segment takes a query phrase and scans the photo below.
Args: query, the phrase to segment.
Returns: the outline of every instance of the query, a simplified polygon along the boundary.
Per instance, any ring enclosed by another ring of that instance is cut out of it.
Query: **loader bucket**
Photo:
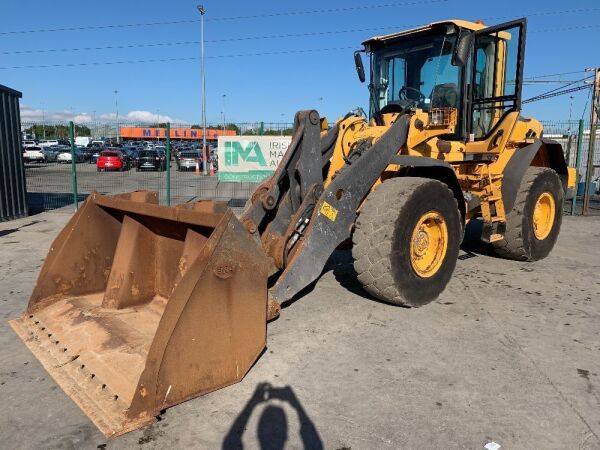
[[[112,197],[92,193],[54,241],[40,273],[26,311],[21,318],[11,321],[11,326],[55,380],[107,437],[122,434],[152,421],[163,409],[194,397],[240,381],[266,346],[266,327],[268,259],[224,203],[201,202],[170,208],[158,205],[156,192],[135,192]]]

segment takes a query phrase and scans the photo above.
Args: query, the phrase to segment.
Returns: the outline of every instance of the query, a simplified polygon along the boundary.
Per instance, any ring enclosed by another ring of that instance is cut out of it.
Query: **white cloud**
[[[126,115],[127,120],[135,121],[140,122],[176,122],[172,117],[165,115],[155,114],[148,111],[131,111]]]
[[[116,113],[112,112],[108,113],[102,113],[94,117],[90,114],[86,112],[75,112],[67,110],[49,111],[50,110],[35,109],[28,105],[21,105],[21,118],[22,122],[55,122],[64,123],[70,121],[81,124],[87,124],[93,121],[106,122],[110,122],[116,120]],[[134,110],[123,115],[119,113],[119,122],[128,122],[151,123],[162,122],[185,123],[185,121],[180,119],[175,119],[167,115],[156,114],[149,111],[138,110]]]
[[[76,123],[89,123],[92,119],[88,113],[82,112],[75,112],[67,110],[49,111],[39,109],[35,109],[28,105],[21,105],[20,112],[21,110],[21,122],[67,122],[72,120]]]

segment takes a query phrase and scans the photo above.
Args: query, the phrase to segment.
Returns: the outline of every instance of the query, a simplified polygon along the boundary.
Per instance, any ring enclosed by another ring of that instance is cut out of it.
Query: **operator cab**
[[[525,18],[493,27],[487,27],[483,24],[457,20],[433,23],[420,28],[372,38],[364,42],[364,51],[370,54],[370,117],[382,125],[382,114],[421,110],[432,115],[454,117],[454,131],[449,138],[471,141],[485,139],[493,133],[506,114],[520,109],[525,29]],[[357,70],[359,62],[356,54]]]

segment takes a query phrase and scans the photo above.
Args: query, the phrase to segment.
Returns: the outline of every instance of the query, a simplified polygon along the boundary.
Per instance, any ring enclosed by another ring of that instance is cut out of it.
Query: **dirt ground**
[[[0,447],[20,449],[59,448],[202,448],[451,449],[458,448],[479,449],[492,440],[507,449],[600,449],[600,217],[566,217],[557,246],[547,259],[534,263],[512,262],[491,256],[474,244],[462,251],[455,275],[442,296],[436,302],[418,309],[397,308],[368,298],[355,281],[349,252],[337,252],[312,290],[283,310],[280,318],[268,326],[268,348],[242,382],[167,410],[159,422],[107,442],[75,404],[58,387],[6,323],[23,312],[49,245],[70,214],[59,210],[0,225],[0,395],[3,410],[0,419]]]

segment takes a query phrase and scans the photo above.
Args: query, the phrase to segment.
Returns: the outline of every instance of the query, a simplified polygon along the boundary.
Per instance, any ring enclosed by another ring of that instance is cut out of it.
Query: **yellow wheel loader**
[[[241,380],[265,348],[267,321],[278,316],[281,303],[294,297],[319,277],[329,257],[339,245],[351,242],[355,268],[364,289],[377,298],[396,305],[421,306],[439,297],[452,275],[466,223],[473,220],[482,221],[482,238],[506,258],[535,261],[548,255],[556,241],[561,223],[563,199],[574,185],[574,171],[567,167],[560,144],[543,138],[540,122],[520,116],[526,21],[522,19],[492,27],[464,21],[446,21],[367,40],[354,56],[359,79],[366,80],[361,52],[370,56],[369,115],[359,108],[330,126],[315,110],[297,112],[292,141],[276,172],[257,188],[240,219],[219,202],[199,202],[170,208],[159,205],[156,193],[136,192],[110,197],[92,193],[53,242],[24,315],[10,324],[56,381],[107,436],[118,435],[150,422],[165,408]]]

